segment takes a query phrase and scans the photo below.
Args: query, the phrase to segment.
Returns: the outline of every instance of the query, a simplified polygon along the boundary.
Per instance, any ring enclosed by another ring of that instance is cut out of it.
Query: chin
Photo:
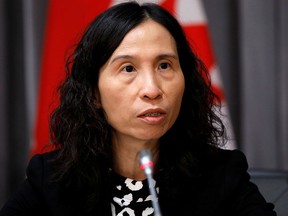
[[[147,134],[148,133],[141,135],[141,138],[144,140],[157,140],[161,138],[164,134],[165,133],[151,133]]]

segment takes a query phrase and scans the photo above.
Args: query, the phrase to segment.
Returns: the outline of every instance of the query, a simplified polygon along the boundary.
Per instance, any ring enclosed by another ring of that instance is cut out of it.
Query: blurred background
[[[273,188],[274,192],[281,189],[282,191],[274,195],[273,199],[276,200],[286,192],[287,199],[287,177],[285,173],[288,171],[288,41],[288,0],[202,0],[203,5],[206,15],[214,54],[218,65],[234,135],[233,138],[237,148],[243,151],[247,157],[251,172],[260,185],[264,185],[263,190],[273,183],[261,182],[260,177],[271,178],[267,173],[274,173],[274,178],[281,178],[281,188]],[[40,73],[42,65],[43,51],[49,4],[49,0],[0,0],[0,207],[25,177],[25,170],[30,156],[31,148],[35,138],[35,126],[39,93]],[[70,7],[60,9],[65,13]],[[189,5],[189,0],[177,0],[184,1]]]

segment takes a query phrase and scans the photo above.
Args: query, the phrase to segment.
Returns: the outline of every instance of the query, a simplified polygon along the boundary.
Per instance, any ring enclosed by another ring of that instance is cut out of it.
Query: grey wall
[[[240,83],[241,95],[241,120],[242,118],[241,132],[242,142],[244,143],[243,148],[250,162],[251,166],[275,169],[288,169],[287,162],[287,135],[288,131],[287,124],[287,103],[288,99],[287,94],[287,49],[288,51],[287,42],[287,17],[288,1],[278,0],[253,1],[243,0],[239,2],[240,19],[239,34],[241,76]]]
[[[284,0],[241,0],[237,1],[223,0],[204,0],[210,26],[211,34],[216,54],[223,80],[234,129],[235,129],[238,147],[246,153],[250,166],[254,168],[271,169],[288,169],[287,163],[288,153],[288,104],[288,81],[287,74],[288,54],[287,35],[288,28],[287,24],[288,20],[288,1]]]
[[[3,34],[0,34],[0,65],[0,119],[1,117],[0,126],[0,204],[6,197],[7,191],[7,187],[5,187],[7,184],[7,162],[6,164],[7,158],[7,126],[6,128],[7,120],[6,115],[7,111],[7,107],[5,106],[7,98],[7,93],[6,91],[7,87],[6,85],[7,81],[6,74],[7,68],[5,54],[6,48],[5,44],[6,38],[6,34],[1,33]],[[6,14],[4,8],[4,1],[0,1],[0,32],[5,32],[6,28],[5,23],[6,25]]]
[[[288,74],[288,29],[287,25],[288,19],[288,2],[285,0],[281,0],[279,3],[279,18],[278,16],[279,24],[279,36],[278,51],[279,71],[280,75],[279,76],[279,98],[280,96],[279,105],[279,113],[281,113],[279,119],[280,128],[279,131],[279,143],[281,143],[280,148],[279,154],[281,155],[281,159],[280,163],[282,168],[283,166],[287,171],[288,167],[288,121]]]
[[[10,1],[1,1],[1,36],[0,40],[1,46],[0,52],[1,58],[1,91],[0,96],[1,118],[1,141],[0,145],[1,150],[1,178],[0,185],[1,197],[4,197],[11,193],[9,192],[15,189],[16,185],[19,184],[19,180],[24,178],[25,170],[25,166],[27,159],[27,146],[26,146],[28,139],[27,127],[26,104],[24,90],[23,55],[23,47],[22,34],[23,32],[21,20],[22,12],[21,1],[12,0]]]
[[[36,39],[34,40],[35,56],[35,66],[37,69],[34,73],[35,79],[31,80],[27,78],[26,64],[27,60],[27,50],[32,49],[25,42],[24,36],[27,32],[27,28],[25,28],[25,7],[22,6],[29,0],[0,0],[0,207],[7,198],[25,177],[25,171],[28,161],[28,151],[31,135],[30,114],[31,100],[33,104],[37,98],[32,98],[27,89],[31,85],[38,85],[30,82],[33,81],[37,82],[41,53],[42,39],[45,15],[46,11],[45,2],[33,0],[33,19],[36,20],[33,33]],[[39,3],[42,7],[37,7]]]
[[[258,163],[254,158],[264,159],[261,165],[265,167],[272,168],[277,166],[278,149],[279,140],[278,131],[279,131],[277,111],[279,98],[277,88],[279,68],[277,66],[277,31],[278,25],[275,14],[278,9],[273,0],[260,4],[256,1],[241,1],[239,4],[241,18],[240,23],[240,41],[241,50],[240,57],[242,69],[241,77],[242,101],[241,107],[243,120],[242,131],[243,142],[245,143],[244,148],[252,164]],[[271,149],[271,145],[276,146]],[[261,130],[258,129],[261,125]],[[269,152],[267,150],[269,146]]]

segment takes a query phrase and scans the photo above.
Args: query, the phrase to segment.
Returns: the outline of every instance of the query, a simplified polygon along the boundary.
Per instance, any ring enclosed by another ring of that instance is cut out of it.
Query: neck
[[[132,143],[127,143],[113,142],[113,170],[117,173],[125,177],[127,177],[136,180],[142,180],[146,179],[145,173],[143,171],[140,167],[139,164],[139,153],[143,148],[150,150],[152,155],[152,159],[154,163],[156,163],[158,159],[159,149],[159,145],[158,141],[152,141],[148,142]]]

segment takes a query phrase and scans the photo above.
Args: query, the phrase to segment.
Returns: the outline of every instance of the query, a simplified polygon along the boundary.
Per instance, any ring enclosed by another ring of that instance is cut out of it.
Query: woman
[[[157,192],[160,208],[163,215],[276,215],[271,204],[266,203],[256,186],[249,181],[245,156],[239,151],[220,150],[225,132],[224,127],[215,110],[217,98],[212,91],[207,71],[203,64],[192,51],[178,22],[167,12],[157,5],[131,2],[120,4],[112,7],[100,15],[90,24],[67,64],[67,78],[60,87],[60,104],[51,115],[51,139],[56,150],[50,153],[34,156],[27,169],[27,178],[19,190],[3,208],[0,215],[153,215],[154,209],[151,202],[145,174],[139,165],[139,153],[143,148],[151,151],[154,164],[154,185]]]

